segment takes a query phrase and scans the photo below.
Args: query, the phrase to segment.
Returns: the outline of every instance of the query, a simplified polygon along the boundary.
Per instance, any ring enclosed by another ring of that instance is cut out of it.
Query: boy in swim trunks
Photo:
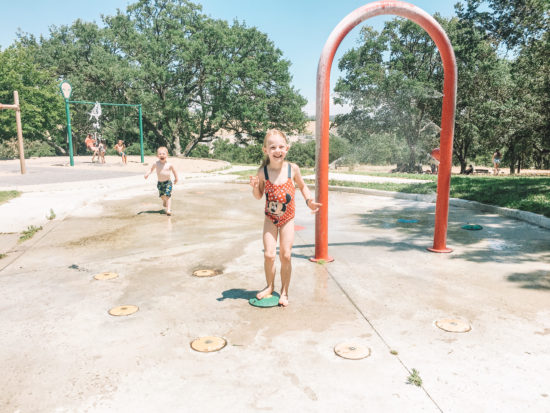
[[[122,159],[123,164],[127,164],[127,158],[125,152],[126,148],[123,140],[118,140],[117,144],[114,147],[114,148],[121,157]]]
[[[291,276],[291,252],[294,239],[295,191],[295,185],[300,189],[307,205],[313,213],[317,212],[321,204],[315,202],[312,198],[309,190],[301,176],[299,167],[284,160],[289,148],[288,142],[284,133],[275,129],[268,131],[264,140],[263,151],[266,155],[263,162],[256,175],[249,178],[253,196],[257,199],[261,199],[264,192],[266,196],[265,215],[263,230],[264,258],[264,267],[267,286],[255,296],[259,300],[272,294],[274,288],[277,239],[280,235],[280,248],[279,255],[281,263],[281,290],[279,304],[285,308],[288,304],[288,292]]]
[[[172,215],[171,206],[171,198],[172,188],[178,181],[177,173],[172,164],[167,161],[168,157],[168,151],[166,147],[159,147],[157,151],[157,156],[159,160],[153,164],[149,172],[144,175],[145,180],[156,169],[158,179],[157,188],[159,191],[159,196],[163,201],[163,205],[166,210],[166,215],[170,216]],[[174,180],[173,185],[171,180],[171,174],[174,174]]]

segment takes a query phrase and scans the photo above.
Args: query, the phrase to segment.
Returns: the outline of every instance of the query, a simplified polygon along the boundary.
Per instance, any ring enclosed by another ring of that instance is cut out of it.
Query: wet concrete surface
[[[248,186],[190,179],[175,191],[172,218],[161,213],[158,198],[140,193],[127,199],[105,198],[60,220],[47,223],[41,235],[1,272],[0,323],[1,411],[133,412],[297,410],[310,412],[333,411],[413,412],[516,411],[544,412],[550,410],[550,386],[545,378],[550,364],[550,231],[522,222],[460,208],[450,209],[448,241],[452,254],[433,254],[426,250],[433,242],[434,204],[382,197],[333,192],[329,195],[329,253],[336,261],[322,265],[308,261],[314,252],[314,218],[298,200],[296,224],[305,228],[296,232],[289,308],[260,309],[247,303],[264,284],[262,242],[263,202],[252,198]],[[370,347],[372,356],[358,361],[339,359],[332,348],[345,340]],[[203,336],[221,336],[229,343],[217,353],[198,353],[190,348],[190,341]],[[473,325],[469,333],[448,333],[434,326],[436,319],[463,318]],[[108,315],[109,308],[130,304],[139,306],[138,312],[124,318]],[[193,277],[194,269],[219,269],[223,274],[208,278]],[[413,367],[420,372],[422,388],[406,383]],[[108,281],[94,280],[94,274],[112,270],[120,276]],[[481,231],[466,231],[460,227],[468,222],[484,225]],[[417,219],[418,223],[399,223],[399,219]]]

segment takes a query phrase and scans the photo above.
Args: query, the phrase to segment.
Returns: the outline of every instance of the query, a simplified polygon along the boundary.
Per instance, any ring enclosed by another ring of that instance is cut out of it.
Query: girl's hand
[[[323,205],[320,203],[316,203],[313,199],[309,199],[307,202],[307,205],[310,209],[312,213],[315,213],[319,211],[319,208]]]
[[[144,176],[144,179],[147,179],[149,175],[147,172]]]
[[[259,185],[259,180],[258,176],[249,176],[250,181],[249,183],[253,189],[257,188]]]

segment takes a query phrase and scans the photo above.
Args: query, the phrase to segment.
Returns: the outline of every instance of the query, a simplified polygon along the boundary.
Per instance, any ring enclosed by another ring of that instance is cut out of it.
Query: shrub
[[[205,145],[197,144],[191,151],[189,155],[190,157],[203,158],[208,158],[210,157],[208,145]]]
[[[49,156],[56,156],[55,149],[47,143],[43,141],[24,141],[24,148],[25,158]],[[19,151],[18,142],[16,138],[0,143],[0,159],[15,159],[19,157]]]
[[[315,159],[316,141],[310,141],[305,143],[297,142],[292,144],[289,151],[287,155],[287,160],[291,162],[295,163],[301,167],[311,167],[315,166]]]

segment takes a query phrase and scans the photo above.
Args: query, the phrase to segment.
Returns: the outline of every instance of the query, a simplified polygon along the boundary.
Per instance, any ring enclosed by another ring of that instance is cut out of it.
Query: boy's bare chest
[[[170,165],[168,162],[164,163],[160,162],[157,162],[157,171],[159,175],[170,175]]]

